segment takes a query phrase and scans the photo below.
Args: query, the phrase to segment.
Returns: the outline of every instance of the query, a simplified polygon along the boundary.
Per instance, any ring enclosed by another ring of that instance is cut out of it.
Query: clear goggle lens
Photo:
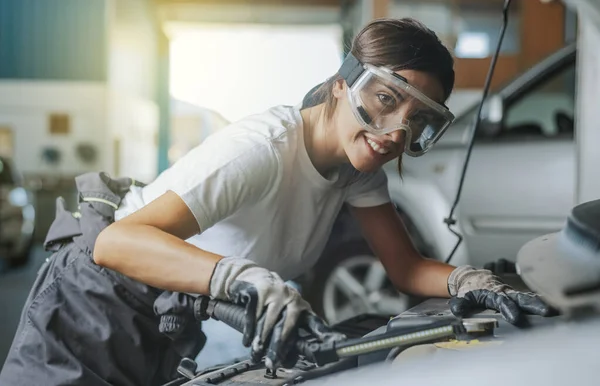
[[[355,116],[366,129],[376,135],[382,135],[399,130],[404,130],[407,136],[405,153],[412,156],[420,156],[430,149],[441,136],[455,117],[444,107],[426,96],[389,70],[365,65],[366,70],[348,90],[350,100]]]

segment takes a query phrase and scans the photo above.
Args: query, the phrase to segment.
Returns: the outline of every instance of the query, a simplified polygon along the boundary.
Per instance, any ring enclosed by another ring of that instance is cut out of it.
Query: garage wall
[[[76,147],[82,143],[96,143],[104,131],[105,83],[107,76],[107,23],[106,0],[1,0],[0,5],[0,128],[3,134],[2,153],[14,157],[17,168],[26,175],[71,175],[88,169],[102,166],[102,152],[98,147],[96,160],[85,162],[77,156]],[[43,151],[53,148],[60,156],[60,160],[50,164],[42,158]]]
[[[107,0],[108,18],[108,68],[107,81],[112,89],[149,100],[154,100],[156,95],[156,78],[157,34],[154,23],[155,14],[151,6],[152,2],[148,0]]]
[[[92,162],[85,162],[77,155],[76,146],[83,143],[97,144],[105,129],[105,108],[106,88],[102,82],[73,82],[17,80],[0,80],[0,128],[12,131],[12,155],[19,170],[24,174],[43,174],[49,176],[73,175],[88,170],[102,167],[104,159],[100,148],[97,148],[98,158]],[[42,156],[44,149],[56,149],[60,154],[60,160],[55,163],[45,161]],[[66,117],[66,121],[58,122],[52,120],[52,116]]]
[[[0,78],[19,79],[46,79],[103,81],[106,77],[106,59],[105,0],[1,0],[0,5]]]
[[[116,176],[128,176],[144,181],[150,181],[156,176],[157,166],[159,110],[157,102],[157,74],[158,38],[154,20],[155,16],[151,0],[109,0],[107,4],[109,17],[108,29],[109,33],[107,92],[107,123],[105,140],[106,154],[106,169]]]
[[[0,129],[2,136],[0,151],[15,158],[17,168],[27,176],[39,176],[71,179],[73,175],[90,170],[103,170],[115,175],[127,174],[139,179],[150,180],[155,176],[157,167],[156,154],[157,150],[158,108],[156,103],[157,43],[153,4],[150,0],[3,0],[0,3]],[[96,158],[89,162],[77,156],[76,147],[82,143],[92,144],[96,152]],[[51,163],[41,157],[51,148],[60,155],[60,160]],[[53,129],[52,122],[59,123],[58,132]],[[137,145],[134,156],[131,151],[133,144]]]
[[[159,116],[156,102],[134,96],[127,93],[109,90],[107,94],[107,112],[106,116],[108,133],[105,139],[107,143],[105,170],[110,170],[111,175],[131,177],[144,182],[151,182],[157,174],[157,141]]]
[[[308,25],[336,23],[340,20],[339,5],[323,4],[317,7],[313,4],[304,4],[300,2],[280,1],[275,4],[260,4],[260,0],[252,3],[247,2],[213,1],[173,1],[165,0],[160,2],[158,9],[160,19],[166,22],[213,23],[269,24],[280,25],[285,24],[289,25],[310,24]]]

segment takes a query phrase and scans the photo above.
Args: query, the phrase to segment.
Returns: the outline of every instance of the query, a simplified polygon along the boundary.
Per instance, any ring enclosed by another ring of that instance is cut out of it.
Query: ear
[[[335,81],[332,87],[332,92],[334,97],[338,99],[339,99],[343,98],[346,94],[346,84],[345,80],[340,78]]]

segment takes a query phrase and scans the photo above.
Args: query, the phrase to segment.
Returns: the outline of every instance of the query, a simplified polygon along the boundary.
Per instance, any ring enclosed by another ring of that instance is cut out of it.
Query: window
[[[258,113],[277,105],[298,105],[310,89],[336,73],[341,63],[343,49],[341,26],[337,24],[319,25],[218,24],[212,23],[189,25],[174,22],[167,25],[171,35],[170,56],[170,91],[173,98],[203,108],[215,111],[228,121],[236,121],[249,115]]]
[[[441,2],[436,0],[405,0],[392,2],[389,12],[389,17],[412,17],[422,22],[434,31],[445,45],[451,48],[456,58],[484,58],[492,56],[502,23],[501,13],[504,1],[502,0]],[[520,49],[520,42],[521,14],[519,2],[515,2],[510,9],[509,21],[501,50],[501,55],[511,55],[518,54]]]
[[[456,37],[455,54],[457,58],[482,58],[491,57],[495,49],[503,20],[499,16],[502,9],[501,1],[491,2],[471,2],[455,5],[454,15],[454,24]],[[518,1],[510,10],[509,20],[500,52],[501,55],[514,55],[520,52],[520,27],[521,27],[519,6]]]
[[[536,136],[553,137],[567,135],[572,136],[574,128],[573,122],[575,107],[575,63],[571,63],[565,67],[507,104],[504,116],[504,125],[501,135]]]
[[[491,134],[481,127],[476,135],[478,140],[489,141],[497,138],[532,137],[537,138],[544,137],[548,138],[569,136],[573,136],[574,126],[576,71],[576,63],[570,59],[557,70],[540,77],[539,81],[534,81],[534,85],[527,88],[518,89],[511,95],[505,96],[503,116],[503,126],[499,133]],[[472,127],[478,107],[478,102],[462,114],[458,114],[455,121],[450,129],[462,129],[466,127]]]

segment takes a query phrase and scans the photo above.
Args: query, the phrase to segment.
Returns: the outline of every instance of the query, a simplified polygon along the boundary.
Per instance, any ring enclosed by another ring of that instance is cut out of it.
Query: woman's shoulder
[[[298,128],[302,126],[302,120],[298,106],[279,105],[270,108],[260,113],[251,115],[233,123],[223,129],[224,133],[232,135],[244,135],[262,137],[268,140],[274,140],[279,139],[287,134],[295,132]]]
[[[263,112],[232,123],[228,126],[212,134],[196,147],[188,152],[166,171],[165,176],[180,176],[220,175],[231,173],[237,174],[241,173],[266,176],[255,180],[266,180],[278,175],[281,165],[284,151],[280,145],[281,140],[286,137],[285,133],[293,129],[294,109],[286,106],[279,106]]]
[[[263,159],[270,153],[273,161],[277,160],[281,155],[282,150],[290,146],[282,146],[283,142],[288,145],[297,141],[297,128],[302,126],[302,119],[298,108],[291,106],[276,106],[261,113],[249,116],[232,123],[207,137],[192,153],[212,153],[218,157],[238,157],[245,154],[263,153]]]
[[[279,167],[281,155],[280,142],[291,136],[285,135],[294,131],[298,122],[299,110],[291,106],[276,106],[262,113],[253,115],[232,123],[207,137],[202,143],[182,157],[178,163],[187,164],[192,168],[202,165],[203,170],[224,168],[228,165],[244,165],[248,168],[258,168],[271,172]]]

